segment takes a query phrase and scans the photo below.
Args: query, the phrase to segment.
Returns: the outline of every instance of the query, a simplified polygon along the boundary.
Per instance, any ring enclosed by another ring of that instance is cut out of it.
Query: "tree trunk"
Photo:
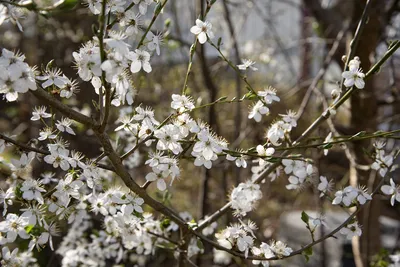
[[[374,79],[372,78],[366,82],[365,88],[352,95],[351,102],[351,127],[354,132],[366,131],[371,132],[378,128],[377,119],[378,108],[376,95],[374,95],[375,89]],[[360,239],[360,249],[363,266],[368,266],[372,256],[378,253],[380,248],[380,226],[379,222],[380,212],[380,199],[374,198],[357,216],[359,222],[363,227],[363,234]],[[371,58],[374,53],[379,41],[381,26],[380,18],[384,7],[384,1],[373,1],[370,9],[368,23],[366,24],[360,39],[356,54],[361,59],[361,66],[365,72],[372,66]],[[370,145],[370,140],[355,142],[353,145],[353,155],[357,164],[366,165],[371,165],[371,160],[364,151]],[[370,172],[358,169],[352,166],[352,170],[354,183],[360,186],[365,186],[372,190],[376,187],[379,180],[377,179],[370,181]],[[355,1],[353,20],[355,27],[359,19],[365,6],[365,1]]]

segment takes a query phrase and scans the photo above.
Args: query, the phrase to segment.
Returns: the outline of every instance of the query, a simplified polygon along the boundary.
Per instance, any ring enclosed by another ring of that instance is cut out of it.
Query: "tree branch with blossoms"
[[[340,81],[342,92],[302,134],[292,142],[290,136],[297,124],[306,104],[300,106],[299,115],[293,112],[278,115],[270,124],[263,144],[251,144],[249,148],[237,149],[205,122],[195,117],[195,112],[215,105],[236,103],[236,107],[248,101],[252,103],[248,118],[260,123],[281,98],[272,86],[258,92],[251,84],[247,70],[257,71],[254,61],[246,60],[236,66],[222,51],[222,38],[215,43],[212,23],[205,20],[216,0],[208,1],[204,12],[189,30],[196,37],[189,51],[189,60],[181,94],[172,94],[169,114],[161,122],[157,120],[157,110],[135,102],[135,84],[144,70],[147,76],[153,69],[151,59],[161,51],[162,33],[153,34],[155,22],[169,1],[157,1],[154,11],[149,13],[153,0],[87,0],[89,12],[98,17],[98,26],[93,37],[72,53],[79,78],[90,86],[99,97],[92,115],[86,115],[65,103],[78,92],[77,82],[69,78],[51,61],[40,70],[27,64],[24,55],[3,49],[0,58],[0,92],[8,102],[18,101],[19,95],[29,92],[45,105],[33,109],[31,121],[40,126],[36,148],[0,133],[0,153],[10,153],[11,159],[5,163],[10,169],[6,190],[0,192],[4,220],[0,224],[1,264],[5,266],[22,265],[24,259],[35,267],[36,261],[32,251],[48,245],[54,251],[53,237],[60,235],[59,226],[68,225],[62,240],[57,246],[57,254],[61,256],[63,266],[76,266],[94,263],[103,265],[111,261],[129,265],[130,255],[154,255],[158,247],[172,250],[179,266],[194,265],[192,257],[203,252],[200,242],[205,242],[220,251],[267,266],[271,260],[279,260],[302,254],[308,257],[313,246],[341,232],[349,238],[362,234],[355,217],[380,189],[393,206],[400,198],[399,186],[391,179],[388,185],[383,184],[393,171],[398,152],[386,152],[384,143],[376,140],[374,153],[369,155],[374,162],[369,168],[381,175],[381,181],[371,194],[363,188],[349,186],[332,193],[332,182],[320,175],[317,187],[320,197],[344,208],[358,207],[344,222],[322,237],[316,238],[312,231],[324,222],[319,218],[312,219],[305,213],[303,219],[311,235],[311,242],[295,250],[279,240],[267,243],[257,239],[258,225],[244,218],[256,208],[262,198],[261,183],[268,178],[275,181],[282,170],[288,178],[287,190],[299,190],[312,183],[316,168],[305,154],[293,154],[293,150],[322,149],[326,154],[333,145],[369,139],[399,139],[399,130],[370,132],[361,132],[357,134],[322,138],[311,137],[312,133],[335,113],[355,93],[364,88],[365,81],[379,70],[400,46],[400,41],[394,41],[379,61],[365,74],[359,69],[360,61],[355,52],[359,37],[368,18],[369,0],[357,28]],[[188,213],[175,211],[168,201],[169,189],[180,176],[183,161],[207,171],[231,161],[239,168],[246,168],[251,160],[254,170],[252,178],[235,186],[229,194],[229,202],[213,213],[196,220]],[[205,104],[196,104],[194,97],[187,94],[197,45],[209,44],[245,84],[248,93],[239,99],[215,98]],[[96,158],[90,158],[71,146],[68,140],[77,140],[82,131],[90,131],[100,146],[96,148]],[[310,87],[314,87],[321,79],[348,25],[345,24],[315,80]],[[0,6],[6,13],[0,13],[0,24],[6,19],[22,27],[11,6]],[[43,172],[38,179],[32,169],[36,160],[41,160],[54,172]],[[236,222],[218,229],[217,220],[230,210]],[[144,164],[148,171],[141,187],[137,156],[145,156]],[[9,250],[9,244],[28,241],[26,254]],[[151,16],[150,24],[144,30],[140,26],[140,16]],[[111,131],[109,121],[114,112],[118,117],[115,130]],[[29,7],[17,1],[16,6],[37,12],[43,9]],[[20,149],[15,156],[8,148],[9,143]],[[76,134],[75,121],[85,126]],[[150,187],[154,186],[157,193],[153,196]],[[210,238],[213,233],[217,241]]]

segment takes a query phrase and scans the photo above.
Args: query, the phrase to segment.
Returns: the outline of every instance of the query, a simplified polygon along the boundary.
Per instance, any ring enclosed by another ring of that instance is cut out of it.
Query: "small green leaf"
[[[266,159],[268,162],[275,163],[280,161],[280,159],[278,158],[272,157],[268,159]]]
[[[218,38],[217,45],[218,49],[219,49],[222,43],[222,38],[220,38],[222,37]]]
[[[170,224],[170,219],[166,218],[165,219],[161,221],[160,225],[162,229],[166,229]]]
[[[215,101],[218,102],[223,101],[227,99],[227,96],[222,96],[224,97],[221,97]]]
[[[169,29],[168,28],[170,27],[171,23],[171,19],[169,18],[165,20],[164,24],[165,28]]]
[[[197,222],[193,219],[189,222],[188,223],[189,228],[193,228],[198,226]]]
[[[42,233],[41,227],[40,229],[39,226],[35,225],[37,226],[31,225],[29,225],[25,227],[26,232],[33,236],[37,236],[36,237],[41,235]]]
[[[197,239],[197,246],[202,250],[204,250],[204,246],[200,239]]]
[[[308,214],[304,211],[302,211],[301,217],[302,221],[306,223],[308,226],[309,222],[309,218]]]
[[[244,99],[252,100],[256,98],[257,97],[253,92],[249,92],[244,95]]]
[[[28,225],[25,227],[25,231],[29,234],[32,230],[34,227],[34,225]]]
[[[15,196],[18,198],[22,198],[23,192],[21,190],[22,184],[20,183],[18,184],[17,185],[15,191]]]
[[[156,6],[155,9],[154,14],[157,15],[161,12],[162,8],[162,5],[160,1]]]
[[[352,139],[356,137],[360,137],[365,136],[366,132],[367,131],[361,131],[356,134],[350,137],[350,139]]]
[[[306,249],[302,252],[303,257],[304,256],[306,260],[307,263],[309,261],[310,257],[311,255],[312,257],[313,251],[312,247],[310,247]]]

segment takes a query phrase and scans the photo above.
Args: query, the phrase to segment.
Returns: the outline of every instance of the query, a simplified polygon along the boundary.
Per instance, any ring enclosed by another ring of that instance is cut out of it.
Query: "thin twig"
[[[297,113],[296,114],[296,118],[297,120],[302,116],[309,101],[311,94],[321,79],[322,79],[326,72],[328,67],[332,60],[338,48],[340,43],[343,38],[344,34],[348,29],[350,25],[350,21],[347,21],[344,26],[343,28],[338,34],[335,41],[330,50],[323,64],[323,65],[316,76],[313,80],[309,87]]]
[[[163,4],[158,3],[154,14],[152,19],[149,25],[146,29],[142,37],[137,46],[137,49],[139,49],[141,45],[142,46],[145,39],[152,26],[161,12],[165,5],[167,4],[168,0],[165,0],[163,3]]]
[[[17,141],[8,137],[3,134],[0,133],[0,139],[2,139],[6,141],[8,143],[10,143],[14,145],[23,150],[27,151],[31,151],[42,154],[43,155],[48,155],[52,154],[48,151],[30,146]],[[113,171],[115,170],[111,167],[103,164],[96,164],[96,166],[102,169],[109,170],[109,171]]]

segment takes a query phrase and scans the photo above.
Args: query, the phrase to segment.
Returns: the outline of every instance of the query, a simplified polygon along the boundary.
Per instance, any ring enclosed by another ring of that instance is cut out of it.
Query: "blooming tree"
[[[400,191],[392,176],[398,151],[387,151],[383,139],[395,138],[396,131],[357,134],[349,137],[331,134],[316,142],[307,139],[320,125],[332,117],[351,96],[362,91],[371,76],[385,63],[400,46],[400,41],[393,42],[385,54],[365,74],[360,67],[362,63],[353,50],[349,51],[337,94],[321,115],[296,139],[292,140],[292,133],[298,126],[299,115],[293,111],[278,115],[266,128],[264,143],[239,148],[232,146],[209,125],[195,116],[194,111],[223,103],[246,102],[250,107],[248,119],[260,124],[281,100],[279,91],[269,86],[259,90],[254,89],[246,75],[248,70],[257,71],[256,62],[246,59],[236,66],[222,51],[222,43],[214,38],[218,34],[206,18],[216,1],[209,0],[205,11],[189,30],[195,39],[190,49],[190,60],[182,91],[171,95],[169,115],[163,118],[153,108],[137,103],[134,82],[141,75],[151,75],[155,58],[162,53],[162,34],[153,33],[153,24],[169,1],[131,0],[91,0],[86,3],[91,13],[98,17],[94,35],[72,54],[79,79],[90,85],[99,98],[95,102],[96,112],[90,116],[65,103],[64,99],[77,98],[78,84],[72,77],[68,77],[51,61],[40,68],[28,64],[23,53],[2,49],[0,59],[0,91],[4,105],[18,101],[25,95],[36,97],[42,105],[33,108],[31,120],[42,127],[34,144],[20,143],[15,136],[0,134],[0,153],[12,153],[12,158],[3,161],[9,168],[7,186],[0,193],[3,220],[0,225],[1,266],[37,266],[36,252],[47,246],[61,257],[61,266],[106,266],[107,262],[128,263],[134,255],[154,255],[164,248],[172,253],[180,267],[191,263],[194,256],[204,253],[204,244],[214,249],[214,262],[228,265],[232,256],[250,260],[256,265],[269,266],[271,262],[301,254],[309,258],[313,246],[339,233],[349,238],[362,235],[362,228],[355,217],[373,197],[381,192],[389,197],[391,206],[400,201]],[[256,212],[263,198],[263,182],[272,181],[288,178],[284,190],[300,190],[308,186],[315,188],[319,196],[352,213],[340,225],[317,239],[314,235],[315,229],[327,224],[322,215],[314,219],[303,211],[301,218],[310,234],[311,242],[300,247],[294,247],[280,240],[263,240],[256,232],[262,230],[248,215]],[[198,168],[211,169],[222,161],[240,168],[248,168],[251,164],[253,174],[235,186],[229,194],[227,204],[216,211],[196,220],[185,211],[176,211],[165,201],[159,201],[149,194],[148,188],[153,183],[160,193],[172,190],[184,170],[180,166],[187,161]],[[313,161],[300,151],[305,148],[320,149],[326,156],[333,145],[364,139],[374,139],[375,152],[368,156],[374,161],[369,168],[377,172],[380,182],[373,189],[351,185],[336,186]],[[204,105],[199,104],[187,89],[196,47],[201,45],[212,47],[245,84],[248,92],[239,99],[222,98]],[[38,12],[56,10],[60,6],[38,6],[23,1],[0,4],[0,24],[7,20],[17,25],[22,31],[23,12]],[[92,131],[103,152],[94,159],[79,151],[71,149],[73,140],[77,139],[82,128]],[[131,173],[139,148],[147,147],[142,155],[149,170],[141,186]],[[233,221],[227,225],[218,224],[217,220],[226,213],[233,213]],[[147,15],[153,17],[148,27],[139,27],[139,17]],[[52,172],[39,173],[34,170],[38,162],[48,165]],[[119,119],[115,123],[110,121],[110,113],[119,113]],[[24,248],[15,248],[18,242],[27,242]],[[361,29],[365,22],[364,17],[359,24]],[[55,238],[63,240],[55,246]],[[353,40],[357,40],[358,30]]]

